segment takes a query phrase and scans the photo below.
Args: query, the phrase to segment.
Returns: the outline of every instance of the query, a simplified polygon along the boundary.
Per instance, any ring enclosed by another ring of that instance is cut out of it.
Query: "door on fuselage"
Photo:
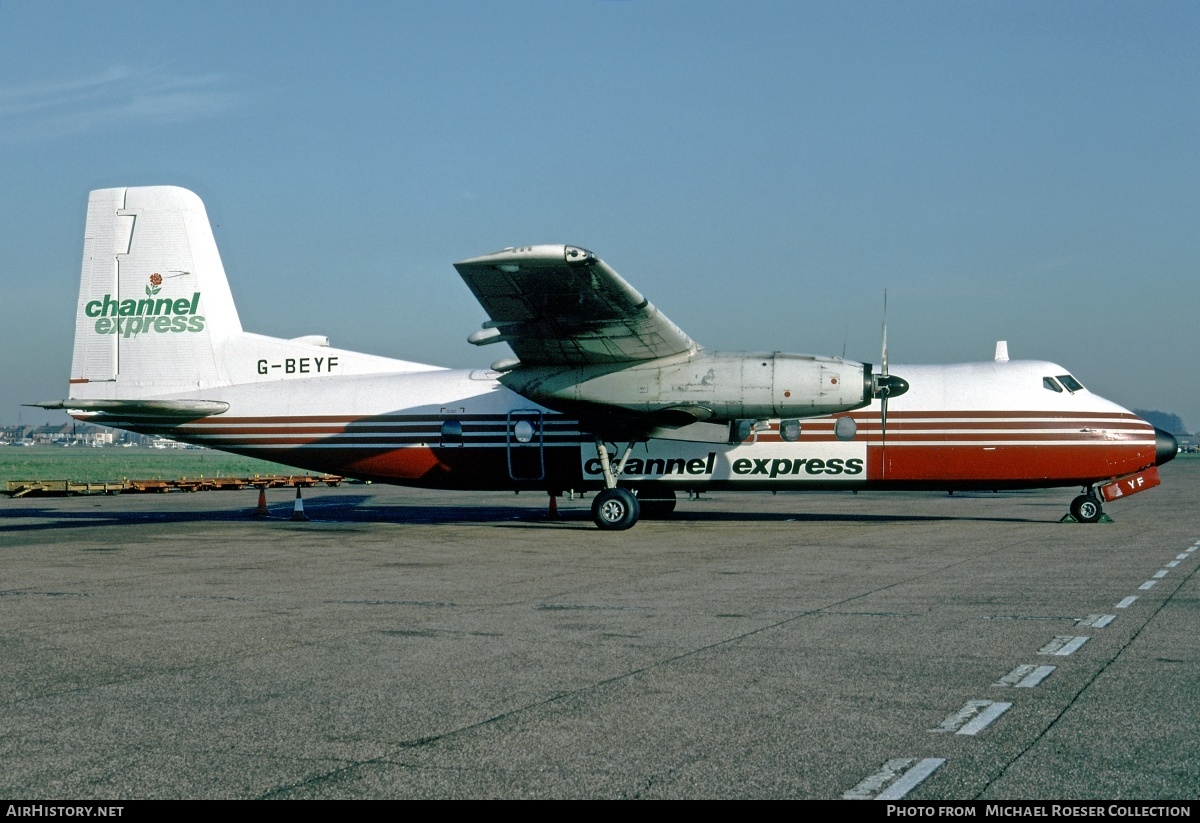
[[[521,481],[537,481],[545,478],[545,469],[543,425],[543,413],[538,410],[516,410],[509,413],[506,429],[506,449],[509,475],[511,479]]]

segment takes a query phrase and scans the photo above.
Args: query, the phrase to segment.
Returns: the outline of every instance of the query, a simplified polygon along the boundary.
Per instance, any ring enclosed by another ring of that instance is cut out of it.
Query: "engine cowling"
[[[661,425],[685,425],[695,422],[726,422],[741,419],[801,418],[825,415],[865,407],[878,393],[877,379],[870,365],[838,359],[785,353],[709,352],[703,350],[692,355],[654,360],[616,368],[611,366],[562,367],[558,366],[520,366],[499,378],[507,387],[545,406],[566,413],[623,412],[633,416],[643,416]],[[893,397],[908,387],[898,378],[889,378]]]

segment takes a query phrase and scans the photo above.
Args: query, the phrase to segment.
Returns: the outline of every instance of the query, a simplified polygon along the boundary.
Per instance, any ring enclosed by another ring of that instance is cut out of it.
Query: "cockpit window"
[[[1070,392],[1074,393],[1074,392],[1083,390],[1084,388],[1077,380],[1067,373],[1066,375],[1059,375],[1058,379],[1066,388]]]
[[[1047,376],[1043,376],[1043,388],[1059,393],[1063,391],[1062,387],[1059,384],[1053,377]]]

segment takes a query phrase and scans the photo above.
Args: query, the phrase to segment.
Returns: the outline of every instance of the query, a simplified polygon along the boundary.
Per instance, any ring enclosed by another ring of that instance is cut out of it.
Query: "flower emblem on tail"
[[[159,293],[163,280],[162,275],[158,273],[154,273],[149,277],[150,285],[145,288],[146,296],[152,296]]]

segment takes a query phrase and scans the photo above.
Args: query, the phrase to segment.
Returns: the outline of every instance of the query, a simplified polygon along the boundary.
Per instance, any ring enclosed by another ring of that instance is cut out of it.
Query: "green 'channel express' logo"
[[[146,298],[117,300],[109,293],[101,299],[89,301],[84,308],[85,315],[90,318],[97,318],[94,327],[96,334],[113,334],[128,338],[145,333],[194,333],[203,331],[205,327],[205,317],[197,314],[201,293],[193,292],[191,296],[178,298],[158,297],[163,285],[163,276],[156,272],[149,276],[149,284],[145,288]]]

